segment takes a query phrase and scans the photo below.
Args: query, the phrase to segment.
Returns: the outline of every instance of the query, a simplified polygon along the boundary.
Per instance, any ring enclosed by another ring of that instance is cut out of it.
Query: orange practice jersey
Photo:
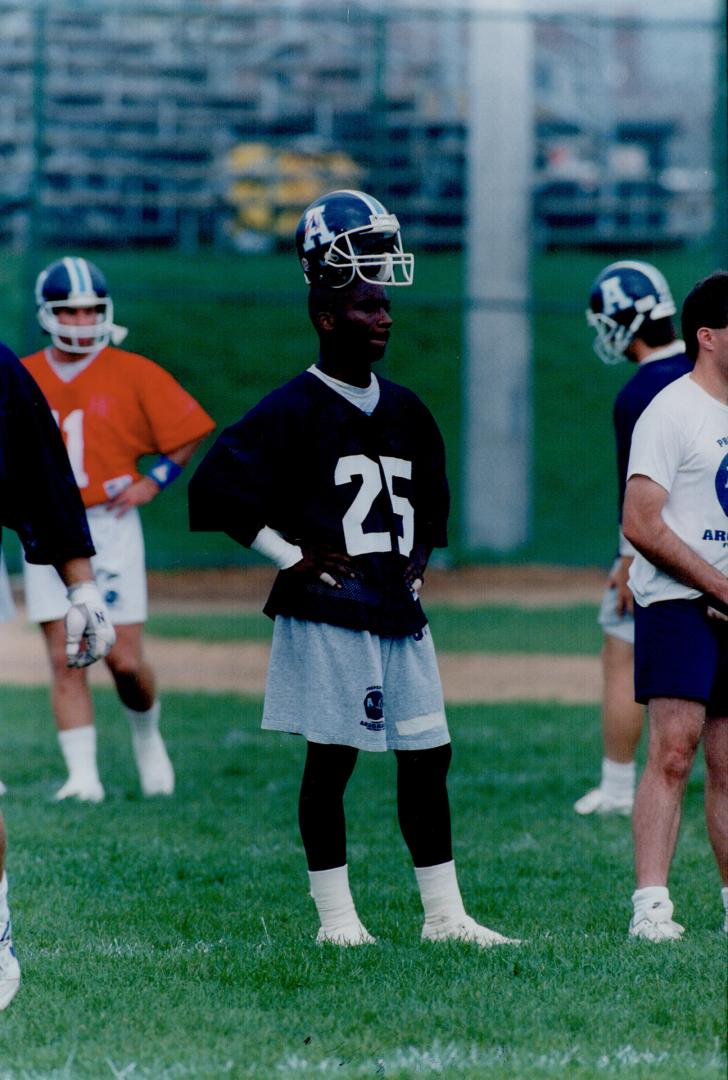
[[[84,370],[67,382],[60,379],[51,366],[44,350],[24,358],[23,362],[41,388],[62,431],[73,470],[86,507],[104,503],[141,475],[137,466],[138,458],[151,453],[166,454],[211,432],[215,423],[190,394],[163,368],[143,356],[112,347],[105,347]]]

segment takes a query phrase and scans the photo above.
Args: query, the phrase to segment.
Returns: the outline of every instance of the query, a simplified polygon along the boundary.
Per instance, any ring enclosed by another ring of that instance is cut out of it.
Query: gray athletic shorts
[[[363,750],[426,749],[447,744],[450,740],[434,646],[427,626],[416,637],[390,638],[330,625],[277,616],[275,621],[262,724],[263,729],[301,734],[311,742],[352,746]]]
[[[615,637],[629,644],[634,645],[634,616],[630,614],[619,615],[616,609],[617,589],[607,587],[604,591],[598,616],[598,622],[605,633]]]

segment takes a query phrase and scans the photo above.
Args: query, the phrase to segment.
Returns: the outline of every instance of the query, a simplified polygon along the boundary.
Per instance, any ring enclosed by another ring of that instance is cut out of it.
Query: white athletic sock
[[[728,886],[721,888],[721,895],[726,914],[728,917]]]
[[[84,786],[91,784],[100,784],[96,756],[96,727],[92,724],[66,730],[58,730],[58,736],[59,742],[69,774],[69,779],[83,782]]]
[[[646,909],[655,906],[660,903],[670,903],[669,891],[667,887],[663,886],[649,886],[634,891],[632,899],[635,916],[636,916]]]
[[[320,871],[308,871],[310,886],[310,893],[316,906],[323,932],[331,934],[343,927],[358,923],[359,919],[350,890],[348,878],[348,864],[338,867]]]
[[[414,871],[419,888],[425,916],[425,922],[430,925],[455,920],[466,914],[457,880],[455,864],[452,860],[445,863],[427,867],[415,867]]]
[[[161,702],[157,698],[149,709],[142,711],[135,711],[123,705],[124,712],[129,722],[133,734],[141,738],[150,737],[158,733],[161,710]]]
[[[5,870],[0,878],[0,932],[1,934],[9,920],[10,916],[8,905],[8,880]]]
[[[636,762],[619,763],[604,757],[602,761],[602,773],[600,787],[603,792],[616,799],[621,800],[632,798],[634,794],[636,777]]]

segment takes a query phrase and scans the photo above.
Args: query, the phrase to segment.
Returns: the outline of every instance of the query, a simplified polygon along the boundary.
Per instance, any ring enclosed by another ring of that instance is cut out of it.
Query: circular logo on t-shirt
[[[715,479],[715,489],[718,500],[725,514],[728,516],[728,454],[726,454],[720,464]]]

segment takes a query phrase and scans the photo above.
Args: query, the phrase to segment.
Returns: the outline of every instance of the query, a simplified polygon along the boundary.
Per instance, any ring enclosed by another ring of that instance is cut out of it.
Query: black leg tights
[[[309,741],[299,797],[299,825],[309,870],[316,871],[331,869],[346,864],[346,834],[344,808],[344,793],[355,766],[358,754],[357,748],[345,746],[320,744]]]
[[[398,766],[397,783],[398,814],[401,831],[416,867],[434,866],[452,860],[451,825],[446,779],[452,755],[451,744],[425,750],[395,751]]]

